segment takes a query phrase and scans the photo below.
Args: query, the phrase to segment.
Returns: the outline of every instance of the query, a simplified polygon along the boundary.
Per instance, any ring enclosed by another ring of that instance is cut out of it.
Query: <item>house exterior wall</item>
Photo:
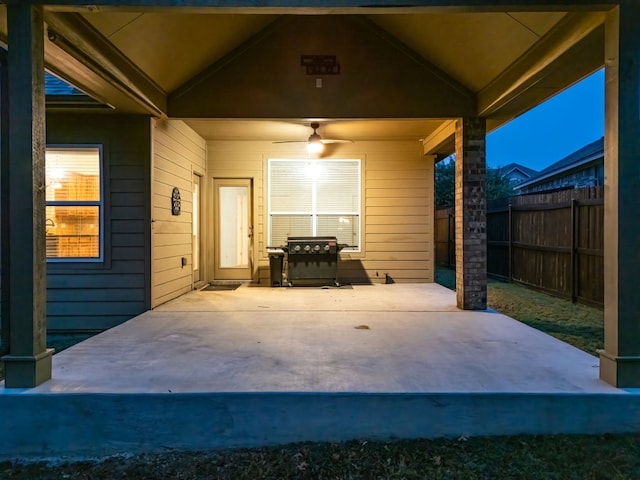
[[[521,172],[515,170],[507,174],[507,176],[512,186],[515,186],[527,180],[529,177],[525,175]]]
[[[602,186],[604,181],[604,163],[602,158],[596,165],[592,164],[578,170],[573,170],[568,172],[564,172],[560,175],[546,179],[540,183],[533,185],[524,187],[520,189],[520,193],[532,193],[561,188],[581,188],[593,186]]]
[[[193,289],[193,239],[192,235],[193,189],[193,173],[204,176],[206,167],[206,142],[181,120],[154,121],[152,123],[153,160],[152,203],[152,307],[159,305]],[[181,196],[181,215],[172,215],[171,206],[172,193],[174,186],[179,189]],[[186,263],[183,267],[183,257]]]
[[[48,145],[100,144],[103,148],[104,223],[103,228],[104,257],[102,262],[47,262],[47,317],[49,331],[97,331],[112,327],[149,309],[150,305],[150,185],[150,138],[149,117],[142,116],[48,113],[47,118],[47,141]]]
[[[361,252],[355,253],[342,252],[339,267],[339,281],[353,283],[383,283],[387,274],[396,282],[434,282],[433,256],[434,164],[431,157],[424,157],[418,141],[359,141],[353,144],[335,146],[325,158],[361,159],[362,171],[362,239]],[[306,159],[307,155],[303,144],[280,145],[276,146],[268,142],[211,141],[207,143],[207,176],[209,183],[214,178],[251,178],[253,182],[253,214],[254,220],[253,279],[265,285],[269,285],[269,260],[266,253],[268,220],[267,163],[269,158]],[[208,220],[211,229],[207,238],[213,238],[213,222]],[[214,258],[210,258],[208,271],[213,271]]]

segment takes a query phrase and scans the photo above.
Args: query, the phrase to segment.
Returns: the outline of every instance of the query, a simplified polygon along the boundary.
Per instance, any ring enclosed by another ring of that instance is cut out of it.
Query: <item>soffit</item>
[[[564,12],[519,12],[513,13],[399,14],[368,15],[370,19],[424,58],[473,91],[479,91],[526,51],[564,16]],[[109,10],[96,13],[83,13],[84,18],[126,55],[165,91],[170,92],[253,36],[278,16],[272,15],[238,14],[203,14],[167,12],[121,12]]]
[[[437,66],[471,90],[478,92],[530,48],[564,16],[565,12],[523,13],[506,13],[498,13],[389,15],[371,15],[371,19],[428,61]]]
[[[93,14],[84,10],[83,17],[168,93],[249,40],[279,15],[214,13],[198,13],[183,10],[161,11],[140,10],[124,12],[112,7]],[[441,9],[438,13],[415,12],[411,13],[388,12],[368,15],[374,22],[431,63],[473,91],[481,90],[527,51],[564,16],[566,12],[466,13],[444,13]],[[63,60],[64,55],[51,56],[55,46],[46,43],[48,66],[56,65],[52,70],[102,101],[113,104],[120,111],[141,112],[140,108],[122,96],[122,92],[101,84],[99,75],[90,76],[79,67],[75,68],[73,60]],[[488,119],[488,125],[490,130],[555,94],[594,69],[591,58],[580,71],[560,72],[548,81],[539,82],[508,111],[499,112]],[[6,41],[6,8],[0,4],[0,41]],[[353,137],[354,133],[340,136]]]
[[[115,12],[89,13],[82,14],[99,32],[107,38],[166,92],[171,92],[195,75],[257,33],[277,17],[272,15],[236,15],[163,13]]]

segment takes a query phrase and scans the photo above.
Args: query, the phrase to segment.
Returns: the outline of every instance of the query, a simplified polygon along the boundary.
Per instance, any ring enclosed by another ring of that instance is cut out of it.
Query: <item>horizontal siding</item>
[[[107,189],[105,193],[105,262],[49,263],[47,277],[47,317],[49,331],[98,331],[112,327],[150,308],[150,287],[149,282],[151,267],[149,251],[150,235],[150,129],[148,117],[81,114],[48,114],[47,119],[47,142],[51,144],[100,144],[104,146],[105,171],[110,177],[103,179]]]
[[[82,300],[86,302],[108,302],[115,298],[122,302],[144,302],[144,292],[139,289],[119,288],[105,289],[91,289],[86,291],[82,296]],[[47,292],[47,300],[54,302],[76,302],[78,298],[75,292],[70,289],[51,288]]]
[[[368,151],[365,190],[365,208],[366,218],[364,242],[365,251],[364,256],[360,261],[345,259],[340,265],[341,275],[348,276],[352,273],[360,278],[366,278],[373,282],[384,282],[387,275],[397,282],[430,282],[434,281],[433,268],[433,161],[423,156],[411,147],[391,153],[385,148]]]
[[[47,274],[47,288],[60,288],[73,289],[77,290],[78,298],[82,298],[83,290],[98,289],[119,289],[125,287],[131,289],[138,289],[143,290],[145,285],[145,274],[141,273],[125,273],[111,270],[107,273],[103,273],[99,271],[84,273],[76,273],[72,275],[62,274]],[[116,302],[120,300],[115,297],[109,301]],[[132,315],[143,313],[140,311],[135,311]],[[78,311],[78,315],[83,314]]]
[[[82,311],[84,315],[96,316],[101,314],[108,315],[128,315],[132,311],[145,311],[144,301],[136,302],[121,301],[117,302],[98,302],[94,301],[80,302],[81,301],[71,302],[67,301],[65,302],[52,302],[48,309],[51,316],[62,316],[75,314],[78,310]]]
[[[367,223],[369,225],[409,225],[413,224],[426,226],[430,216],[424,215],[407,215],[408,212],[401,212],[404,214],[394,215],[375,215],[368,212]]]
[[[384,196],[380,197],[375,195],[375,192],[369,191],[370,195],[366,198],[366,207],[412,207],[417,208],[419,207],[427,209],[433,207],[433,199],[428,196],[414,197],[394,197]]]
[[[391,189],[416,189],[423,194],[425,186],[428,186],[428,180],[419,178],[402,179],[394,178],[391,172],[384,172],[388,175],[386,179],[372,179],[368,175],[366,185],[367,189],[382,189],[386,190]]]
[[[383,282],[385,273],[391,275],[395,281],[430,282],[434,281],[433,264],[433,204],[434,200],[433,179],[433,160],[423,156],[418,142],[360,141],[353,144],[339,145],[328,158],[358,158],[362,160],[363,175],[362,206],[363,217],[362,252],[357,254],[341,253],[341,281],[357,283]],[[257,267],[253,278],[263,283],[269,282],[269,267],[265,248],[267,244],[266,163],[268,158],[308,158],[303,145],[291,144],[275,145],[265,142],[207,142],[208,177],[233,178],[251,177],[254,181],[254,263]]]
[[[406,180],[413,181],[427,182],[427,183],[431,182],[429,170],[419,169],[420,170],[410,169],[404,169],[396,170],[392,169],[387,166],[385,170],[368,170],[366,174],[368,182],[382,181],[386,181],[390,178],[393,178],[395,182],[401,182]],[[375,186],[375,183],[371,184]]]
[[[382,253],[389,255],[398,252],[426,252],[428,255],[427,242],[416,242],[406,241],[394,243],[393,248],[390,248],[389,241],[380,241],[380,236],[369,236],[367,242],[367,254],[372,253]],[[344,257],[345,253],[340,256]],[[388,236],[383,237],[388,239]]]
[[[112,247],[111,252],[113,261],[120,260],[125,260],[144,259],[146,254],[146,247],[137,247],[125,246],[123,247]]]
[[[192,221],[193,205],[192,199],[193,183],[192,176],[194,172],[204,174],[206,169],[206,142],[181,120],[156,121],[153,130],[153,152],[152,225],[153,246],[152,251],[153,262],[152,273],[152,305],[157,306],[189,291],[193,288],[192,262]],[[171,209],[171,199],[174,186],[178,188],[181,194],[181,215],[173,216]],[[183,257],[188,265],[183,267]],[[206,188],[202,194],[205,199]]]

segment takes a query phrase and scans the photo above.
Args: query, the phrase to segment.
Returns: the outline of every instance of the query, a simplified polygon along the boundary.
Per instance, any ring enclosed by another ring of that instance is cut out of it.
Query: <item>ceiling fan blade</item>
[[[275,141],[271,142],[274,144],[291,143],[308,143],[308,141],[306,140],[287,140],[283,141]]]
[[[326,144],[339,144],[350,143],[354,143],[354,141],[352,140],[331,139],[330,139],[321,139],[321,143]]]

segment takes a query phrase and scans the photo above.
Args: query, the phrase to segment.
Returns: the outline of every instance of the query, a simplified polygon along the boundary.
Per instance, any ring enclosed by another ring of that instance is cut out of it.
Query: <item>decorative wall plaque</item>
[[[179,189],[176,187],[174,187],[172,193],[172,215],[180,215],[181,211],[181,198]]]
[[[335,55],[301,55],[301,66],[306,67],[306,75],[340,75],[340,64],[338,63]]]

